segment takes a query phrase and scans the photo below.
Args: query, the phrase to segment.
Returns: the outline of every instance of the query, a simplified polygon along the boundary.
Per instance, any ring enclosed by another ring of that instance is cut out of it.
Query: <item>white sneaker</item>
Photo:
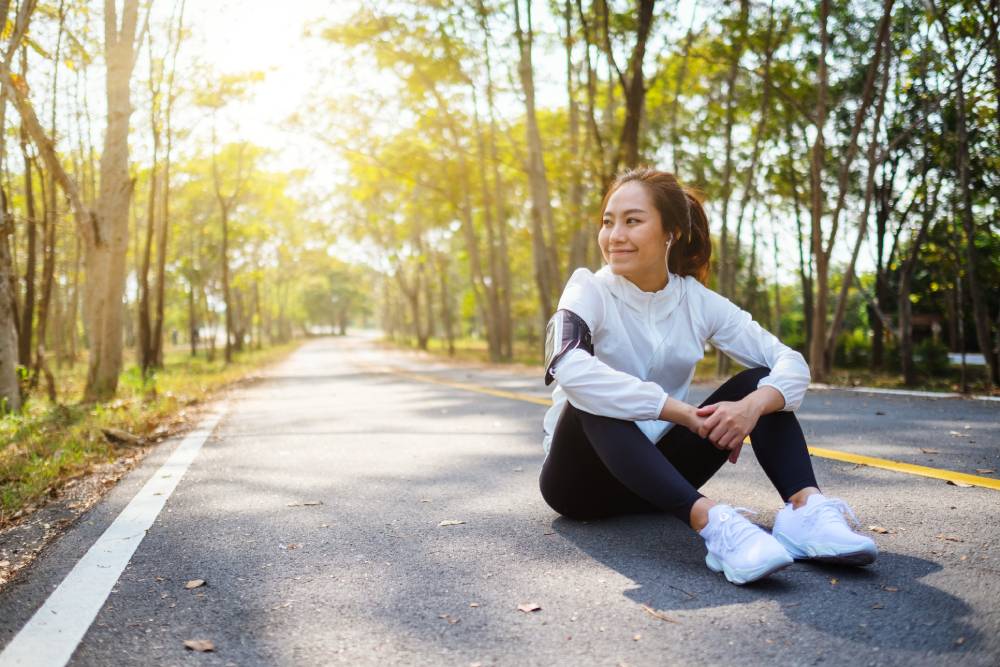
[[[728,581],[739,585],[754,581],[792,564],[794,561],[782,545],[769,534],[742,516],[740,512],[753,514],[750,510],[720,504],[709,509],[709,522],[699,533],[705,540],[707,549],[706,564],[713,572],[723,572]]]
[[[871,538],[854,532],[849,526],[845,515],[849,516],[854,525],[859,525],[857,517],[843,500],[825,497],[821,493],[809,496],[805,505],[797,509],[788,504],[778,512],[774,524],[773,535],[795,559],[810,559],[825,562],[854,565],[866,565],[874,562],[877,555],[877,547]]]

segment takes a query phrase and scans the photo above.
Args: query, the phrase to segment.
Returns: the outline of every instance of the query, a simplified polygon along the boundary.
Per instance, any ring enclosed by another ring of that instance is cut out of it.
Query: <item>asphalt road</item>
[[[651,514],[586,523],[561,518],[546,506],[537,491],[543,406],[399,376],[392,367],[441,381],[455,381],[544,396],[540,381],[520,371],[429,364],[411,355],[378,350],[362,339],[312,341],[261,380],[229,397],[226,415],[173,491],[71,659],[73,665],[459,665],[870,664],[874,665],[1000,664],[1000,491],[952,486],[938,480],[814,458],[818,478],[826,493],[847,499],[866,526],[879,525],[890,532],[874,535],[881,551],[877,564],[863,569],[797,564],[753,586],[735,587],[706,568],[701,538],[672,518]],[[799,414],[811,445],[972,473],[1000,467],[1000,405],[981,401],[877,396],[830,390],[810,392]],[[0,646],[6,645],[178,444],[166,441],[0,594]],[[704,489],[711,497],[760,510],[755,520],[769,527],[780,502],[747,447],[737,466],[726,466]],[[188,639],[210,639],[215,652],[199,653],[183,647]],[[185,589],[191,579],[205,579],[204,587]],[[692,401],[706,395],[712,387],[698,387]],[[538,611],[518,611],[524,603],[538,604]]]

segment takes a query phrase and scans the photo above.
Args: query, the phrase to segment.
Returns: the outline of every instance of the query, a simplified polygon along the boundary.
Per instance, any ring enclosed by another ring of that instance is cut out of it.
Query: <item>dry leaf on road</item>
[[[964,540],[956,536],[952,535],[939,534],[939,535],[934,536],[938,539],[946,541],[959,542],[963,542]]]
[[[940,452],[941,451],[935,449],[929,448],[920,448],[920,451],[926,454],[939,454]]]
[[[439,527],[456,525],[460,525],[466,522],[462,520],[442,520],[438,525]]]
[[[890,532],[889,530],[883,527],[876,525],[870,525],[869,530],[878,534],[889,534]]]
[[[211,640],[203,639],[198,639],[194,640],[184,640],[184,645],[187,649],[199,652],[214,652],[215,649],[214,644]]]
[[[961,488],[972,488],[974,485],[963,482],[952,480],[947,480],[947,484],[955,486]]]
[[[194,579],[189,581],[185,584],[185,588],[189,590],[197,588],[205,585],[205,580],[199,579]]]
[[[641,607],[644,611],[656,618],[663,621],[671,623],[679,623],[679,621],[669,616],[661,611],[657,610],[646,604],[642,604]]]
[[[980,474],[992,474],[996,472],[995,469],[989,468],[984,468],[980,469],[976,469],[976,472]]]
[[[517,610],[527,613],[536,611],[541,610],[541,606],[536,603],[525,603],[518,605]]]

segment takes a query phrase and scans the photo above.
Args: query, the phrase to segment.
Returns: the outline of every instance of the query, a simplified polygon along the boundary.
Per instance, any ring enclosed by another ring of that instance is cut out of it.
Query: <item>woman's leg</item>
[[[756,458],[784,501],[804,490],[817,487],[804,436],[795,415],[790,412],[775,412],[760,417],[750,436]],[[694,487],[701,487],[727,460],[729,452],[717,448],[708,440],[677,424],[657,444],[657,448]],[[725,382],[703,402],[702,406],[724,401],[737,401],[756,390],[758,382],[770,372],[766,367],[743,370]]]
[[[540,486],[544,500],[556,511],[573,518],[593,518],[625,513],[660,510],[669,512],[688,523],[691,506],[701,495],[652,444],[633,422],[590,414],[567,403],[556,427],[549,453],[541,471]]]

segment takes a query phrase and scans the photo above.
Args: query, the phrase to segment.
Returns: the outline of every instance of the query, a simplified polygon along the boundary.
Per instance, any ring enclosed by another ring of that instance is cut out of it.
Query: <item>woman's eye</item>
[[[612,225],[612,221],[609,219],[606,219],[602,220],[602,225],[605,226],[610,226]]]
[[[632,223],[636,223],[641,222],[637,219],[633,218],[629,218],[625,221],[630,224]]]

